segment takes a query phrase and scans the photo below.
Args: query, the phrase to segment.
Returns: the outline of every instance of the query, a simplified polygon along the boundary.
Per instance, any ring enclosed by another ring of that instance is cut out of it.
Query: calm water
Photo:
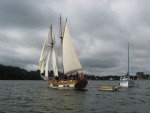
[[[0,113],[78,113],[76,112],[83,113],[150,113],[150,81],[146,80],[136,81],[136,87],[132,88],[120,88],[119,91],[114,92],[108,91],[99,91],[97,87],[99,85],[108,85],[112,86],[112,85],[116,86],[118,85],[118,81],[89,81],[88,85],[85,90],[73,90],[57,89],[53,89],[47,86],[49,85],[44,81],[6,81],[0,80]]]

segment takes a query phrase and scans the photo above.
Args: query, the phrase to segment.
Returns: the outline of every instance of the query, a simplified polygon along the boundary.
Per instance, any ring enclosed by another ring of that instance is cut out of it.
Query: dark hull
[[[88,81],[83,79],[84,80],[80,80],[75,84],[75,88],[78,89],[82,89],[86,87],[88,83]]]

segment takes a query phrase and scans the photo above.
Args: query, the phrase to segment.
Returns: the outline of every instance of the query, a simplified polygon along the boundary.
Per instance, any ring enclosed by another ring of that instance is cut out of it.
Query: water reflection
[[[59,112],[63,113],[61,112],[67,113],[65,112],[73,111],[77,110],[76,107],[77,109],[78,107],[78,111],[83,104],[80,103],[84,103],[85,99],[85,94],[86,96],[87,91],[86,89],[80,90],[73,89],[75,90],[69,89],[70,90],[66,89],[55,89],[47,87],[48,88],[39,88],[37,92],[38,99],[37,100],[39,104],[39,106],[43,106],[41,107],[39,107],[38,111],[41,112],[45,111],[46,113],[47,111],[54,112]]]

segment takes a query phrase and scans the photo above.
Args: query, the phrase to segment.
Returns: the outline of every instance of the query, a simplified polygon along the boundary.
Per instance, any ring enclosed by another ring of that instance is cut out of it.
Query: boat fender
[[[80,74],[80,79],[84,79],[84,74]]]

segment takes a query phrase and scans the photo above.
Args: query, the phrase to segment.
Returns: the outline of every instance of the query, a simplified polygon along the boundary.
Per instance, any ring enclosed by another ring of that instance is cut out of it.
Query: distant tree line
[[[1,64],[0,65],[0,80],[42,80],[41,76],[40,75],[40,70],[34,71],[28,71],[24,69],[22,69],[18,67],[9,66],[5,66]],[[103,76],[99,76],[84,74],[87,78],[89,80],[120,80],[120,76],[114,75]],[[138,72],[137,71],[136,76],[130,76],[131,78],[135,80],[138,79],[150,79],[150,74],[144,74],[144,72]],[[50,71],[49,74],[49,76],[53,76],[53,71]],[[62,76],[63,76],[63,73],[59,72],[57,73]]]
[[[136,73],[137,79],[150,79],[150,74],[144,74],[144,72],[138,72]]]
[[[120,76],[115,75],[101,76],[97,76],[91,75],[93,76],[90,75],[86,77],[91,80],[120,80]],[[137,76],[130,76],[130,78],[136,80],[137,78]]]
[[[40,71],[39,70],[35,71],[28,71],[24,69],[22,69],[18,67],[9,66],[5,66],[0,64],[0,79],[3,80],[41,80],[40,73]]]
[[[101,76],[87,75],[87,78],[91,80],[120,80],[120,76],[115,75]]]

